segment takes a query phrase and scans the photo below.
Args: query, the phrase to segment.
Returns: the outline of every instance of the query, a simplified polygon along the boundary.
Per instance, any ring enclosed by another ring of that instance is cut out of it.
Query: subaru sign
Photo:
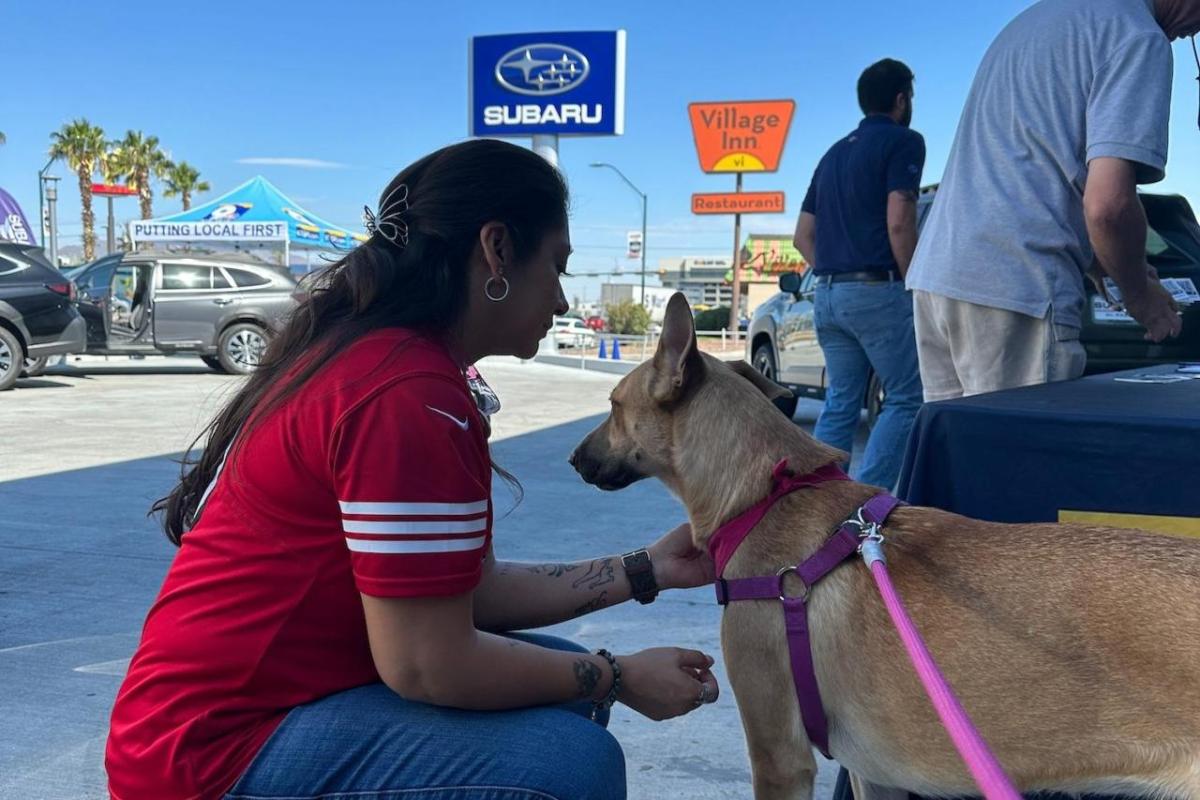
[[[622,135],[624,122],[625,30],[594,32],[508,34],[472,37],[469,47],[470,134],[474,136],[523,136],[537,134]]]

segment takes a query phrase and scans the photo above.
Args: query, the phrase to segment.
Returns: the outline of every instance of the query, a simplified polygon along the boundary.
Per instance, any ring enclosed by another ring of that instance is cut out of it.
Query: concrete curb
[[[550,355],[543,355],[539,354],[532,359],[538,363],[591,371],[622,375],[627,374],[637,367],[640,362],[603,360],[596,358],[582,358],[570,356]]]

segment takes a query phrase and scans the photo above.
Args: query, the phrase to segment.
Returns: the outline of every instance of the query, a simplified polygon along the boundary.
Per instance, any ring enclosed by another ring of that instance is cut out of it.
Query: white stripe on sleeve
[[[465,503],[419,503],[397,502],[359,502],[339,501],[342,513],[354,515],[397,516],[466,516],[484,513],[488,510],[488,500]]]
[[[349,538],[345,540],[350,551],[365,553],[394,554],[410,554],[463,552],[482,548],[486,541],[486,536],[466,539],[420,540],[396,540],[392,539],[382,540],[371,539],[371,540]]]
[[[428,521],[371,521],[342,518],[343,530],[347,533],[378,534],[388,534],[394,536],[407,536],[431,534],[472,533],[487,530],[487,519],[482,517],[472,520]]]

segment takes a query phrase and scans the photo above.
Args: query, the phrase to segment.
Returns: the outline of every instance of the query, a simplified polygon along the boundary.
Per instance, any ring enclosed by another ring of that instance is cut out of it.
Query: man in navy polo
[[[911,298],[903,280],[916,246],[916,203],[925,156],[924,137],[909,128],[912,116],[913,72],[900,61],[885,59],[868,67],[858,79],[858,102],[865,116],[855,131],[834,144],[819,163],[801,208],[794,241],[815,274],[814,325],[826,362],[827,386],[825,404],[814,431],[818,439],[850,454],[872,372],[879,377],[884,393],[883,403],[855,479],[891,490],[897,481],[907,439],[922,398]]]

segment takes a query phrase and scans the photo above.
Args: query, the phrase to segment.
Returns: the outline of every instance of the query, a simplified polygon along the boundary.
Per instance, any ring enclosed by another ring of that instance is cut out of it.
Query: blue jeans
[[[591,704],[586,702],[495,712],[465,711],[406,701],[381,683],[344,691],[292,710],[266,743],[225,800],[307,799],[363,800],[623,800],[626,796],[625,763],[619,744],[605,728],[607,716],[598,724],[589,719]],[[572,643],[549,635],[512,633],[512,637],[557,650],[583,650]]]
[[[814,325],[826,362],[827,387],[824,407],[815,427],[815,438],[850,454],[872,371],[879,377],[886,395],[854,479],[892,491],[897,481],[910,431],[923,397],[914,331],[912,296],[900,281],[888,282],[843,282],[828,284],[819,281],[814,296]]]

